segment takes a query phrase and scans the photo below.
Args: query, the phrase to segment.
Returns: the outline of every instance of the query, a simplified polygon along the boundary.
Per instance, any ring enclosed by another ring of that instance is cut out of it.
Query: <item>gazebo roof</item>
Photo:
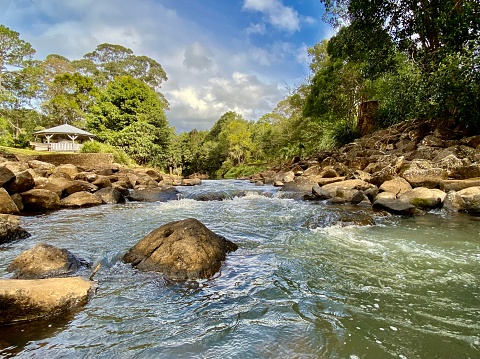
[[[38,131],[37,131],[32,134],[37,135],[49,135],[62,134],[79,136],[94,137],[95,137],[95,135],[86,131],[67,124],[63,124],[63,125],[58,126]]]

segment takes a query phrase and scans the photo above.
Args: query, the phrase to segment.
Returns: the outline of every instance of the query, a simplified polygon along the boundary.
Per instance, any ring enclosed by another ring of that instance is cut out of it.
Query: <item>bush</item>
[[[85,142],[81,148],[81,153],[112,153],[114,156],[114,161],[121,164],[128,165],[132,165],[134,162],[124,151],[113,146],[95,141]]]

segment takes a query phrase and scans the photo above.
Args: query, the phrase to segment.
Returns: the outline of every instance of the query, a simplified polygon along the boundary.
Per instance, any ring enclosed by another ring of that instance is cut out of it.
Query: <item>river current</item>
[[[257,187],[245,181],[206,181],[200,186],[178,188],[182,193],[178,200],[165,203],[131,203],[76,210],[64,210],[40,216],[22,218],[22,225],[33,237],[0,246],[0,277],[9,277],[6,268],[17,255],[42,241],[66,249],[94,264],[101,262],[102,266],[95,276],[99,286],[96,294],[84,308],[68,318],[0,328],[0,357],[41,358],[364,358],[480,358],[480,218],[466,215],[448,215],[439,211],[413,218],[375,214],[366,208],[301,201],[285,198],[271,186]],[[140,272],[121,261],[122,255],[149,232],[168,221],[195,217],[212,230],[238,244],[239,250],[227,255],[220,272],[210,279],[178,283],[167,282],[160,274]],[[222,201],[200,201],[193,199],[200,193],[222,192],[229,198]],[[89,277],[91,269],[79,274]],[[241,191],[247,195],[236,196]]]

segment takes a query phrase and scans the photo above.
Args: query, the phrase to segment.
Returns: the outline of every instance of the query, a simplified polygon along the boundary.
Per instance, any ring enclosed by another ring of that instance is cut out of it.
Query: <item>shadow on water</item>
[[[75,314],[70,314],[58,317],[25,322],[7,325],[0,325],[0,358],[8,358],[13,357],[20,353],[31,341],[38,341],[52,337],[64,330],[73,319]]]

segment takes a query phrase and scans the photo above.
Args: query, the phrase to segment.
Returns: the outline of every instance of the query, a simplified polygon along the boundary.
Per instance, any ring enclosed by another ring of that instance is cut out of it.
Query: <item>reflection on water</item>
[[[0,276],[8,276],[4,269],[21,252],[42,241],[65,248],[92,262],[103,262],[95,278],[100,282],[97,294],[82,311],[44,336],[23,338],[15,342],[8,341],[11,350],[20,350],[18,357],[145,358],[426,358],[480,358],[480,268],[480,221],[475,217],[461,216],[447,217],[440,212],[409,219],[370,213],[368,209],[345,207],[303,202],[282,198],[273,187],[257,187],[241,181],[208,181],[200,187],[181,188],[183,199],[166,203],[132,203],[79,210],[64,210],[45,216],[24,218],[24,227],[34,236],[0,247]],[[167,222],[194,216],[216,232],[237,243],[240,249],[229,254],[219,274],[208,280],[169,284],[159,274],[138,272],[120,261],[122,254],[149,232]],[[206,202],[192,199],[221,192],[224,200]]]

